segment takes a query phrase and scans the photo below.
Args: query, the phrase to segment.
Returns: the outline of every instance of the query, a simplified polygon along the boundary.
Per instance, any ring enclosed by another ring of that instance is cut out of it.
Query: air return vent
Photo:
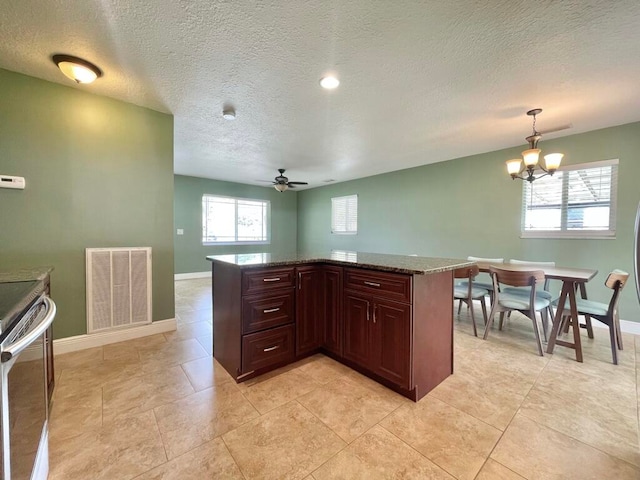
[[[151,247],[136,247],[132,248],[86,248],[87,316],[87,333],[93,333],[113,329],[123,328],[151,323]]]

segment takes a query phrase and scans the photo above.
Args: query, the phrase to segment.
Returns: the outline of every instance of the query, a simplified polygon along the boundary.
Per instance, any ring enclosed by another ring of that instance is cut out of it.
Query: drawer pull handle
[[[277,277],[273,278],[264,278],[263,281],[266,282],[280,281],[280,277]]]
[[[370,286],[376,287],[380,287],[381,285],[382,284],[368,281],[364,281],[364,284]]]
[[[277,345],[263,349],[263,352],[270,352],[275,350],[281,347],[279,346],[281,345]]]
[[[280,310],[280,308],[273,308],[271,309],[267,309],[263,310],[263,312],[264,314],[276,312]]]

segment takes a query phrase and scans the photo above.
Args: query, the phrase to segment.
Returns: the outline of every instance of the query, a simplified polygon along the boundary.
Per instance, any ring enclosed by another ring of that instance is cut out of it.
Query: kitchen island
[[[214,357],[238,383],[320,351],[417,402],[453,372],[453,270],[472,263],[465,260],[352,252],[333,252],[325,255],[292,254],[280,255],[265,253],[207,256],[212,263]]]

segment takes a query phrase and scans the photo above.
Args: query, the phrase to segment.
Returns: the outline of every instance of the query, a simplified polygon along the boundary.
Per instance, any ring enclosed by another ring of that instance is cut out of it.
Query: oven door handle
[[[47,296],[43,296],[42,299],[46,309],[46,313],[37,325],[32,328],[30,332],[20,339],[4,348],[0,356],[0,360],[2,363],[6,363],[25,349],[47,330],[54,320],[56,313],[56,306],[52,299]]]

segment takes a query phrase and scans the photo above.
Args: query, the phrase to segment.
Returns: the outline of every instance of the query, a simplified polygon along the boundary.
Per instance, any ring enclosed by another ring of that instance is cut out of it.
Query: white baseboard
[[[620,328],[623,333],[627,333],[636,335],[640,335],[640,323],[632,321],[624,320],[620,319]],[[608,327],[604,324],[596,320],[592,320],[592,326],[594,327],[603,328],[607,329]]]
[[[207,271],[203,272],[199,272],[185,273],[175,274],[174,276],[174,280],[185,280],[189,279],[206,278],[210,277],[213,273],[210,271]]]
[[[147,336],[163,333],[176,330],[176,322],[175,318],[165,320],[155,321],[149,324],[125,329],[81,335],[54,340],[54,354],[57,355],[101,346]]]

